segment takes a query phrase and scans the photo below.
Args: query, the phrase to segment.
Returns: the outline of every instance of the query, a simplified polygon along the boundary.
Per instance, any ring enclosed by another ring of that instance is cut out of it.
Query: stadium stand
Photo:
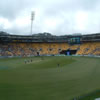
[[[13,35],[5,34],[3,31],[1,35],[0,33],[0,54],[1,58],[3,56],[7,57],[8,56],[29,56],[46,55],[52,55],[65,54],[67,55],[68,53],[66,52],[70,52],[69,54],[86,55],[100,55],[100,33],[96,34],[87,35],[75,36],[72,35],[68,36],[57,36],[51,35],[47,33],[41,34],[30,36]]]
[[[100,42],[89,42],[81,44],[79,49],[77,53],[77,54],[82,55],[100,55]]]

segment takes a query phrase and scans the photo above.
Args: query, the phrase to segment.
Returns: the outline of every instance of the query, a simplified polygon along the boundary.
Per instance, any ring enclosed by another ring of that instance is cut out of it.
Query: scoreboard
[[[71,37],[68,39],[68,43],[71,44],[81,44],[81,38],[79,37]]]

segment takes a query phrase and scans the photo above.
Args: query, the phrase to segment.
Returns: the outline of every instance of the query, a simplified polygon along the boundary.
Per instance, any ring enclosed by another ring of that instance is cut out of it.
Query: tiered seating
[[[98,42],[96,43],[94,43],[94,49],[93,54],[96,55],[100,55],[100,43]]]
[[[79,49],[77,53],[77,54],[82,55],[86,52],[88,51],[89,47],[89,43],[85,43],[81,44]]]
[[[33,55],[37,55],[37,52],[42,55],[53,54],[59,54],[60,50],[64,50],[68,49],[68,44],[66,43],[9,43],[7,44],[3,45],[5,44],[0,44],[0,56],[26,56],[30,55],[28,56]]]
[[[41,55],[47,55],[58,54],[63,50],[69,50],[67,49],[73,50],[77,50],[77,54],[80,55],[100,55],[100,42],[85,42],[87,43],[83,43],[79,45],[70,45],[67,43],[12,43],[4,44],[0,44],[0,56],[26,56],[37,55],[38,52]]]
[[[73,45],[69,46],[70,50],[75,50],[79,49],[80,45]]]
[[[100,42],[87,42],[82,44],[81,43],[80,48],[77,53],[79,55],[100,55]]]

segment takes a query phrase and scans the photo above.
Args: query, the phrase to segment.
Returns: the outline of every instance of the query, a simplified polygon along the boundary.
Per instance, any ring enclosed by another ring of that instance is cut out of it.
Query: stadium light
[[[33,22],[35,14],[35,12],[33,10],[31,13],[31,34],[32,36],[33,28]]]

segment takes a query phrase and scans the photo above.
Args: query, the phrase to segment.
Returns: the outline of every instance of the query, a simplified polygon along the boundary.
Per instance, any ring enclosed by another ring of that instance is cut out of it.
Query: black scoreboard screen
[[[80,41],[80,37],[71,37],[70,39],[69,37],[68,43],[71,44],[80,44],[81,42]]]

